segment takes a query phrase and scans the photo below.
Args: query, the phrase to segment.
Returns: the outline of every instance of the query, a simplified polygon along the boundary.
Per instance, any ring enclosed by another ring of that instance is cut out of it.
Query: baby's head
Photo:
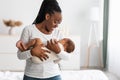
[[[67,38],[64,38],[59,41],[63,46],[64,48],[64,52],[65,51],[69,53],[73,52],[75,48],[75,44],[74,43],[71,39]]]

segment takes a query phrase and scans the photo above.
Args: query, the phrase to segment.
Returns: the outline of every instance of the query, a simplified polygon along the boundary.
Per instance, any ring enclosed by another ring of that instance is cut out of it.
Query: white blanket
[[[64,71],[60,72],[63,74],[61,74],[62,76],[62,80],[108,80],[107,76],[101,71],[99,70],[81,70],[79,71]]]
[[[78,71],[61,71],[62,80],[108,80],[107,76],[101,71],[99,70],[80,70]],[[0,80],[23,80],[23,72],[13,72],[8,71],[4,72],[0,72]]]

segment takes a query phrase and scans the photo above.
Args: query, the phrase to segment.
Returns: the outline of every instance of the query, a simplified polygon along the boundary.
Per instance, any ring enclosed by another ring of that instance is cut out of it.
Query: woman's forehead
[[[53,12],[55,13],[51,15],[52,18],[57,19],[57,20],[62,19],[62,14],[59,12]]]

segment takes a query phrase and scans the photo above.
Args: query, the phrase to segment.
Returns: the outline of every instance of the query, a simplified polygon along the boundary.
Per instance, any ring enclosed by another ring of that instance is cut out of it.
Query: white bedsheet
[[[99,70],[80,70],[78,71],[61,71],[62,80],[108,80],[107,76],[101,71]],[[7,71],[5,72],[0,72],[0,80],[22,80],[23,78],[23,72],[13,72]]]
[[[107,76],[101,71],[99,70],[82,70],[78,71],[63,71],[61,75],[62,75],[62,79],[65,80],[108,80]]]

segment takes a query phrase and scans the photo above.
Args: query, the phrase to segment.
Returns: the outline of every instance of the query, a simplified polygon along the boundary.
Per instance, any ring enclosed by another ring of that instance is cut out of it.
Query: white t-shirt
[[[47,78],[52,77],[58,75],[60,75],[60,72],[58,64],[56,64],[52,61],[45,62],[40,64],[33,63],[31,59],[32,55],[31,56],[30,50],[28,50],[23,52],[22,53],[19,49],[17,53],[18,58],[22,60],[26,60],[26,62],[25,73],[24,71],[25,75],[32,77],[41,78]],[[59,39],[57,40],[62,39],[62,35],[61,35],[59,30],[57,28],[49,35],[44,34],[38,30],[34,24],[31,25],[27,26],[23,29],[23,31],[21,35],[21,39],[24,43],[28,43],[31,39],[38,38],[40,38],[42,40],[43,44],[47,44],[47,40],[42,36],[48,37],[46,38],[49,39],[49,40],[55,38]],[[62,59],[67,59],[69,57],[65,51],[62,51],[58,54],[57,55],[58,57]]]

